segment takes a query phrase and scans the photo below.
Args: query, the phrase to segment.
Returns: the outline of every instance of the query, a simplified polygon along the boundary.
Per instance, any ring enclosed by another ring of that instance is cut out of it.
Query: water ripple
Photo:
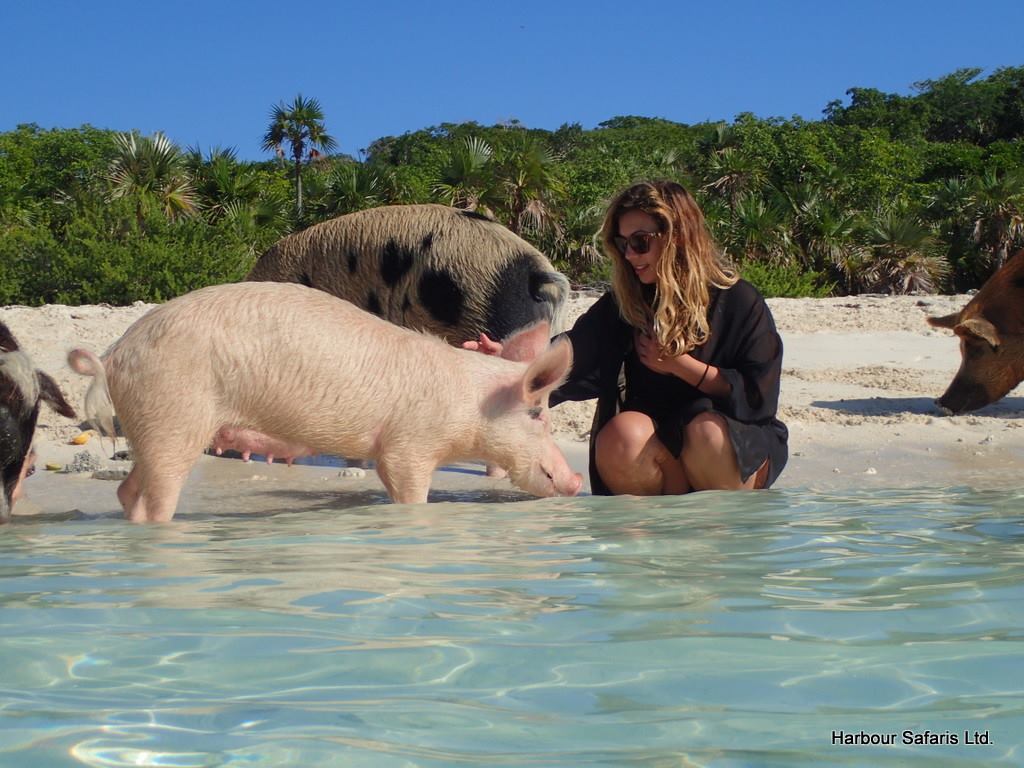
[[[452,501],[417,507],[384,505],[261,516],[204,514],[166,526],[128,526],[114,519],[47,519],[10,525],[0,538],[0,765],[178,766],[357,765],[389,766],[496,765],[924,765],[1019,764],[1024,720],[1024,587],[1024,506],[1021,493],[977,493],[964,488],[834,494],[776,491],[753,494],[710,493],[664,499],[594,498],[488,503]],[[834,731],[954,733],[958,744],[841,747],[832,742]],[[992,745],[966,745],[964,733],[988,730]]]

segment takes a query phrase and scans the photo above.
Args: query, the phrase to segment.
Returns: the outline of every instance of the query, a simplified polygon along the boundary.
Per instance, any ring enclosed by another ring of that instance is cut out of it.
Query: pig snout
[[[576,496],[582,488],[582,478],[580,474],[573,472],[564,457],[552,441],[546,454],[530,462],[529,466],[523,471],[513,467],[509,473],[512,480],[519,488],[539,497],[564,496]]]
[[[556,489],[558,490],[558,495],[565,496],[574,496],[578,494],[582,488],[582,475],[579,473],[572,473],[568,483],[561,487],[556,485]]]
[[[971,366],[965,363],[957,373],[946,390],[935,402],[939,407],[953,414],[959,414],[980,409],[999,400],[1011,390],[1017,382],[1013,375],[1012,368],[994,356],[990,356],[985,359],[972,361]]]
[[[999,398],[992,398],[982,385],[957,378],[951,384],[945,393],[935,401],[936,405],[945,412],[955,415],[980,409]]]

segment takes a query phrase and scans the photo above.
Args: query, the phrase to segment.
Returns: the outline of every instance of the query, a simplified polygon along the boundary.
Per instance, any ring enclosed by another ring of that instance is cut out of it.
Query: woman
[[[769,309],[757,290],[728,267],[712,239],[697,203],[681,185],[670,181],[638,183],[622,192],[609,206],[601,232],[604,249],[613,262],[612,290],[599,299],[565,335],[572,343],[574,360],[568,381],[552,395],[551,405],[566,400],[598,399],[590,445],[591,488],[595,494],[678,494],[696,490],[769,488],[787,461],[787,428],[776,418],[783,348]],[[494,353],[501,348],[484,337],[475,347]]]

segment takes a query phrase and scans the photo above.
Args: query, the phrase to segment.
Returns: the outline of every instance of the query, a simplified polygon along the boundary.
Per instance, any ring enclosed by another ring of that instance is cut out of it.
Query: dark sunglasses
[[[632,249],[634,253],[641,255],[646,254],[650,249],[652,239],[660,237],[662,233],[652,232],[637,231],[626,237],[619,235],[612,236],[612,242],[621,256],[626,257],[627,248]]]

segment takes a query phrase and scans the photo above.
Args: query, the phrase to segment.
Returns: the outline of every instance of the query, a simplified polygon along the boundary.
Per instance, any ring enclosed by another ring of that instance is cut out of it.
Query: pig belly
[[[251,429],[228,426],[222,426],[215,435],[211,447],[218,456],[226,450],[234,450],[242,454],[243,460],[248,461],[252,453],[264,454],[269,464],[277,457],[290,464],[297,458],[314,455],[314,451],[308,447],[297,443],[273,437]]]

